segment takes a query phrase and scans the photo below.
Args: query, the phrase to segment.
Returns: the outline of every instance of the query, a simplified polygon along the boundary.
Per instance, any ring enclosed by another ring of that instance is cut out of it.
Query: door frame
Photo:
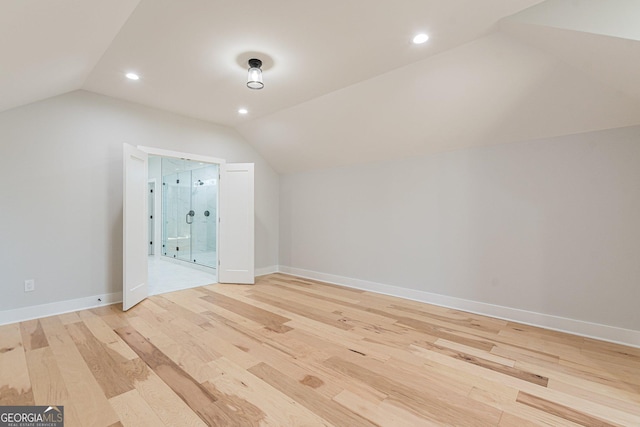
[[[205,162],[203,163],[224,164],[228,162],[224,159],[216,158],[214,157],[190,153],[176,151],[157,148],[153,147],[143,146],[137,146],[136,148],[150,155],[177,158],[187,160]]]
[[[211,164],[218,164],[218,169],[220,175],[221,166],[227,163],[225,159],[222,159],[198,154],[175,151],[145,146],[137,146],[136,148],[150,155],[163,157],[174,158],[185,160],[201,162]],[[216,204],[216,241],[216,277],[218,276],[219,270],[219,261],[220,257],[219,248],[219,235],[220,221],[219,217],[220,211],[220,193],[218,190],[216,197],[217,197]],[[220,181],[218,176],[218,185],[220,185]],[[161,256],[161,251],[158,255]]]

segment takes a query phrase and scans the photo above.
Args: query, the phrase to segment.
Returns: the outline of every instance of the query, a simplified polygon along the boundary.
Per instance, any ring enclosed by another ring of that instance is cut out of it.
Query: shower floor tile
[[[187,266],[183,266],[172,262],[163,260],[161,257],[148,256],[148,271],[149,295],[155,295],[195,287],[217,283],[217,276],[215,272],[209,273]]]

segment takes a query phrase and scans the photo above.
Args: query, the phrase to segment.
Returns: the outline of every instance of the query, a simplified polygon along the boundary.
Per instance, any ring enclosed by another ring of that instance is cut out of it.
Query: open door
[[[223,283],[255,284],[254,265],[254,163],[249,163],[237,164],[222,164],[220,169],[219,202],[220,221],[219,236],[219,259],[218,282]]]
[[[148,225],[147,220],[148,154],[128,144],[123,144],[124,163],[123,168],[124,172],[123,181],[123,310],[128,310],[148,296],[147,264],[148,242],[147,231]]]

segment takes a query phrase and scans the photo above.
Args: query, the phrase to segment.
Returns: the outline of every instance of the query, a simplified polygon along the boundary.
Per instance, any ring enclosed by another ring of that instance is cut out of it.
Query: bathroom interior
[[[218,165],[184,159],[156,156],[150,156],[148,182],[149,230],[148,273],[149,293],[153,295],[194,287],[201,286],[217,282],[218,253],[217,249],[218,199],[218,184],[219,178]]]

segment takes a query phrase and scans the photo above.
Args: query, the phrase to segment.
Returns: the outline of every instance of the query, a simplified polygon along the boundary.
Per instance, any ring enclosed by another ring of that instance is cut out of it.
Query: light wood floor
[[[260,278],[256,286],[214,285],[152,297],[123,314],[118,306],[88,310],[0,327],[0,405],[65,405],[66,426],[329,426],[536,426],[640,426],[640,350],[367,292],[276,274]]]

